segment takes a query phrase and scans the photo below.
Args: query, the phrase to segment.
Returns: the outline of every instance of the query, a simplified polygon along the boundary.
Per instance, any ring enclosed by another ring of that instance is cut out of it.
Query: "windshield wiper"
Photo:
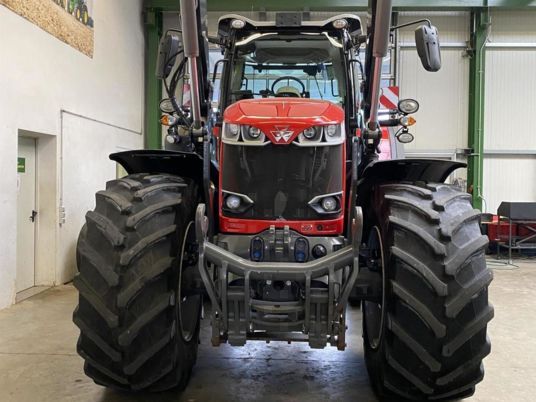
[[[316,75],[315,74],[314,79],[316,83],[319,94],[322,100],[323,100],[323,97],[322,92],[319,85]]]

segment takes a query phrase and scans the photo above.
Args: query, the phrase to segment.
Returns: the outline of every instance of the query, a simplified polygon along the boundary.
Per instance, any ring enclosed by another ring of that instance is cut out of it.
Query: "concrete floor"
[[[333,349],[311,350],[305,345],[274,343],[268,344],[251,342],[242,348],[233,348],[227,345],[215,349],[209,345],[209,322],[204,321],[198,361],[189,386],[185,392],[169,392],[157,395],[131,395],[108,390],[96,385],[83,374],[82,359],[74,352],[78,331],[71,321],[71,315],[77,301],[76,291],[70,286],[62,286],[43,293],[0,312],[0,402],[49,401],[100,401],[105,402],[144,401],[230,402],[251,401],[376,401],[369,384],[363,358],[360,311],[355,309],[350,312],[350,334],[347,351],[341,353]],[[536,320],[536,262],[519,262],[520,269],[512,271],[496,270],[491,289],[491,299],[497,313],[489,328],[493,347],[492,355],[485,360],[486,376],[471,401],[533,401],[536,388]]]

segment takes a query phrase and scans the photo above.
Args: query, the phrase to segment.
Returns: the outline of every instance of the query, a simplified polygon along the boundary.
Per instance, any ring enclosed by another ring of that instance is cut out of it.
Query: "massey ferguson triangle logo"
[[[290,131],[288,126],[283,127],[277,126],[276,126],[274,131],[271,131],[271,133],[275,138],[277,143],[282,142],[283,142],[287,143],[294,133],[295,132],[291,130]]]

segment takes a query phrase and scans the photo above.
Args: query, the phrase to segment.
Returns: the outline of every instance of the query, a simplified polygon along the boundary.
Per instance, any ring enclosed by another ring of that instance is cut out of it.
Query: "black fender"
[[[118,163],[126,170],[128,174],[143,173],[166,173],[183,177],[189,178],[198,184],[200,188],[204,188],[203,177],[203,159],[199,154],[195,153],[175,151],[157,150],[132,150],[112,154],[108,157],[112,160]],[[219,175],[217,166],[211,163],[210,178],[217,188]]]
[[[359,182],[365,185],[397,181],[408,181],[415,182],[419,181],[440,183],[444,182],[451,173],[456,169],[466,167],[466,163],[434,159],[394,159],[396,160],[379,161],[372,163],[366,167]]]
[[[365,221],[369,221],[370,215],[375,206],[371,205],[373,188],[384,183],[403,182],[407,183],[424,182],[443,183],[454,170],[466,167],[466,163],[434,159],[394,159],[396,160],[377,161],[370,164],[365,168],[357,184],[357,204],[362,207],[365,214]]]

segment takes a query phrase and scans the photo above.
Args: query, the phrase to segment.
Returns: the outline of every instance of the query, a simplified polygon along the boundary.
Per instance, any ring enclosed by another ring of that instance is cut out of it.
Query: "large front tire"
[[[138,174],[107,183],[107,189],[96,194],[96,209],[86,214],[87,227],[81,234],[78,245],[79,271],[73,283],[80,293],[78,306],[73,315],[74,323],[81,329],[77,349],[85,361],[84,372],[98,384],[125,390],[161,391],[175,387],[185,388],[196,360],[202,299],[200,295],[186,292],[181,282],[187,269],[195,269],[191,254],[186,258],[188,242],[195,238],[192,222],[198,198],[195,184],[175,176]]]
[[[486,335],[487,323],[493,318],[493,309],[488,302],[488,288],[493,276],[486,265],[484,252],[488,239],[480,233],[479,213],[470,206],[469,195],[455,190],[452,186],[441,184],[422,186],[403,184],[389,184],[375,187],[373,197],[374,213],[369,224],[370,266],[381,274],[383,279],[383,300],[377,303],[364,302],[363,311],[365,358],[372,385],[380,398],[419,400],[461,398],[472,394],[483,377],[482,359],[490,353],[490,344]]]

